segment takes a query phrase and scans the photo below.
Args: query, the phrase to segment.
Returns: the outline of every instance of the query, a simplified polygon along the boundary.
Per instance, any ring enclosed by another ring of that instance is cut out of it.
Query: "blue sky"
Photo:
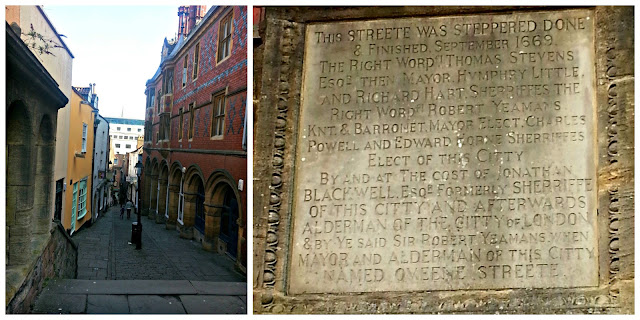
[[[99,101],[100,114],[106,117],[118,117],[122,115],[126,118],[144,119],[146,97],[144,93],[146,81],[152,77],[159,65],[162,46],[164,37],[170,39],[174,37],[178,28],[178,5],[170,6],[72,6],[44,5],[43,9],[58,32],[66,36],[64,40],[74,56],[73,64],[72,85],[85,87],[95,82]]]

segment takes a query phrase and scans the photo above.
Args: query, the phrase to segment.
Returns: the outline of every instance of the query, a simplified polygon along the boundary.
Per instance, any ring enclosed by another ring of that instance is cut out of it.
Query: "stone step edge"
[[[238,296],[246,296],[247,292],[247,282],[220,282],[185,280],[92,280],[70,279],[54,279],[49,281],[43,290],[42,294],[73,294],[106,295],[215,295]]]

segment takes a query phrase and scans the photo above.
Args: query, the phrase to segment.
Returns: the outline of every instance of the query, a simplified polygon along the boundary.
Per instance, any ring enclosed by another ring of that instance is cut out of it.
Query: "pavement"
[[[181,239],[177,230],[166,230],[165,224],[158,224],[142,216],[142,249],[135,251],[135,245],[131,244],[131,226],[136,217],[133,213],[130,219],[119,217],[119,207],[113,207],[90,227],[79,231],[72,237],[78,244],[78,266],[77,279],[56,279],[48,281],[36,302],[32,313],[141,314],[212,314],[247,313],[246,300],[246,276],[234,270],[234,262],[228,256],[205,251],[197,241]]]

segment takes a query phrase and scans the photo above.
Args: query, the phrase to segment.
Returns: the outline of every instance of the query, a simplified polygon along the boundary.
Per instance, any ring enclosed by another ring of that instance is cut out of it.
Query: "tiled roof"
[[[135,119],[117,118],[113,118],[105,117],[106,120],[111,124],[136,125],[143,126],[144,126],[144,120]]]
[[[88,95],[90,92],[91,88],[87,87],[72,87],[75,92],[79,95],[85,100],[90,100],[88,99]]]

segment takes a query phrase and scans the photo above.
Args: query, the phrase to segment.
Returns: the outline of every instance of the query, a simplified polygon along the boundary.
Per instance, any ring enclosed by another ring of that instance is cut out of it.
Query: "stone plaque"
[[[310,24],[306,28],[302,93],[295,168],[291,245],[288,262],[288,290],[289,294],[476,289],[580,287],[598,286],[598,257],[596,217],[597,198],[594,81],[594,38],[592,10],[570,10],[553,12],[396,19]]]

